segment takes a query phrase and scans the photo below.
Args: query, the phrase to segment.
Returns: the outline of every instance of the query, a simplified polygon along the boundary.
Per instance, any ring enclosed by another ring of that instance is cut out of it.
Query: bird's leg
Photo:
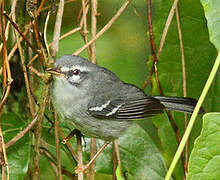
[[[62,140],[62,144],[66,144],[74,135],[77,135],[82,136],[81,132],[79,130],[75,129],[73,130],[69,133],[67,137],[66,137]]]
[[[94,163],[94,162],[103,151],[107,146],[109,143],[110,142],[105,142],[99,150],[93,157],[89,162],[90,163],[88,163],[82,167],[78,167],[78,165],[75,169],[75,173],[77,174],[81,172],[83,172],[89,168],[92,163]]]

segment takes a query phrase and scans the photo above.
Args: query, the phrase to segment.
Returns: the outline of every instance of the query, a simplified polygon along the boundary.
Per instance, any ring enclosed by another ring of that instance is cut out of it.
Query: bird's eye
[[[70,72],[68,73],[70,76],[75,75],[75,76],[80,74],[80,70],[79,69],[75,69],[75,70],[68,71]]]

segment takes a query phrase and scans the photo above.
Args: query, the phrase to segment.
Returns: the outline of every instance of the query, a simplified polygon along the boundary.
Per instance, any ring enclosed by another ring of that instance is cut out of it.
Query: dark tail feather
[[[161,96],[154,96],[154,98],[158,99],[165,107],[168,110],[180,111],[181,112],[191,113],[193,112],[195,107],[198,101],[192,98],[175,97]],[[199,111],[199,113],[204,113],[204,111],[202,107],[201,107]]]

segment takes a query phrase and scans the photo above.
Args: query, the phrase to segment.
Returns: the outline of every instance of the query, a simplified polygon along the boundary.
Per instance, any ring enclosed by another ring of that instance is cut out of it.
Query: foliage
[[[219,154],[220,154],[219,147],[220,146],[218,140],[219,140],[220,132],[220,113],[208,113],[203,116],[203,128],[201,134],[197,139],[195,142],[194,148],[191,155],[189,163],[189,173],[187,179],[191,180],[193,179],[197,179],[201,180],[206,179],[219,179],[220,177],[220,172],[219,161],[220,163]]]

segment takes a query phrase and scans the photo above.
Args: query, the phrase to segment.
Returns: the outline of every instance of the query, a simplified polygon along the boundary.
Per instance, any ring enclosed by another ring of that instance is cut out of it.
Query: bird
[[[50,94],[52,102],[56,110],[66,122],[87,136],[97,138],[109,142],[119,138],[136,120],[154,116],[158,114],[164,113],[165,110],[171,110],[189,113],[192,113],[197,103],[196,99],[185,97],[155,96],[150,96],[144,93],[144,91],[134,85],[122,81],[112,72],[105,68],[92,63],[88,60],[82,57],[73,55],[63,55],[56,60],[53,67],[47,69],[47,72],[53,75],[53,81],[50,90]],[[203,113],[204,111],[201,107],[199,113]]]

